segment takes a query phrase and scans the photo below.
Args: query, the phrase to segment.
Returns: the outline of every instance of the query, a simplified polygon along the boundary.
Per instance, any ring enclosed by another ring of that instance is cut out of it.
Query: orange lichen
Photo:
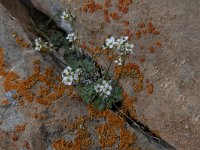
[[[145,23],[143,22],[141,22],[137,25],[141,28],[144,28],[145,27]]]
[[[31,118],[39,119],[40,120],[48,118],[48,115],[46,114],[42,114],[34,113],[30,115],[33,117]]]
[[[40,62],[35,60],[33,70],[33,75],[32,75],[28,77],[24,80],[19,80],[19,76],[16,73],[12,72],[8,72],[6,76],[5,77],[4,85],[5,91],[16,90],[19,96],[22,97],[23,97],[30,102],[33,102],[34,100],[38,103],[48,106],[55,100],[63,95],[67,88],[61,83],[59,84],[55,83],[58,81],[53,76],[53,70],[47,67],[44,73],[41,73],[40,66]],[[37,93],[35,94],[39,97],[34,97],[34,95],[31,91],[32,86],[36,84],[38,81],[43,82],[45,86],[40,87],[40,91]],[[50,89],[54,89],[53,90],[50,94]]]
[[[118,7],[119,11],[121,11],[123,13],[127,13],[128,11],[128,6],[132,4],[132,0],[119,0],[118,3]]]
[[[159,35],[161,33],[157,30],[156,30],[151,21],[148,21],[147,24],[147,30],[150,34],[151,33],[155,35]]]
[[[104,125],[100,125],[96,130],[98,134],[99,140],[99,142],[101,146],[101,147],[105,148],[103,147],[110,147],[115,143],[117,138],[116,131],[114,128],[111,128],[113,127],[106,124],[102,124]]]
[[[24,48],[28,48],[30,45],[28,42],[24,41],[24,39],[16,35],[18,34],[15,32],[12,34],[13,39],[14,37],[16,42],[20,47]]]
[[[141,31],[139,30],[137,31],[136,31],[135,35],[137,39],[140,39],[141,37]]]
[[[5,74],[5,68],[4,57],[3,50],[4,49],[0,48],[0,76],[4,76]]]
[[[155,48],[152,46],[151,46],[148,48],[151,53],[154,53],[155,52]]]
[[[72,130],[79,128],[81,127],[79,126],[83,126],[87,118],[83,116],[81,116],[77,118],[73,123],[70,128]]]
[[[145,61],[145,57],[141,57],[139,61],[141,62],[139,63],[144,63]]]
[[[107,8],[112,7],[112,3],[111,0],[105,0],[104,3],[104,7],[106,7]]]
[[[117,14],[119,13],[113,12],[109,14],[110,17],[115,20],[119,20],[121,17]]]
[[[29,43],[25,42],[23,38],[18,37],[16,39],[16,43],[21,47],[23,48],[27,48],[31,45]]]
[[[4,107],[9,105],[11,103],[6,99],[2,101],[1,100],[0,106],[3,106]]]
[[[153,84],[149,82],[148,82],[146,87],[147,89],[148,94],[153,94],[154,88]]]
[[[136,139],[136,138],[135,134],[131,133],[126,129],[122,129],[120,132],[120,140],[119,149],[122,150],[130,148],[131,145],[135,143]]]
[[[12,135],[12,140],[15,141],[19,140],[18,139],[18,136],[15,134]]]
[[[88,12],[93,13],[98,10],[103,9],[103,6],[100,4],[94,2],[96,1],[92,0],[88,0],[90,1],[86,4],[84,3],[81,8],[84,12],[90,11]]]
[[[24,125],[19,125],[15,126],[15,130],[18,132],[21,132],[25,130],[26,124],[22,124]]]
[[[25,149],[30,149],[29,143],[27,141],[24,141],[23,145],[22,143],[22,147],[27,148]]]
[[[124,35],[129,37],[130,39],[133,35],[133,33],[128,29],[124,29],[122,33]]]
[[[122,74],[122,77],[127,77],[125,76],[132,77],[134,80],[135,82],[135,79],[138,81],[133,83],[133,89],[135,92],[139,92],[142,91],[143,87],[143,83],[144,75],[142,74],[138,65],[130,62],[130,63],[125,64],[124,68],[123,66],[123,71],[121,66],[115,66],[114,70],[115,78],[118,79],[119,75]]]
[[[122,24],[126,27],[129,26],[129,21],[125,20],[123,22],[122,20]]]
[[[63,139],[59,139],[55,140],[53,144],[52,145],[55,150],[69,150],[67,149],[75,150],[84,149],[88,149],[88,148],[91,143],[90,139],[89,138],[89,134],[87,130],[88,129],[86,129],[82,127],[84,124],[85,118],[81,117],[80,117],[73,123],[72,127],[77,129],[76,137],[75,137],[74,141],[66,141]]]
[[[104,9],[104,16],[105,22],[109,23],[110,21],[108,9]]]
[[[131,117],[132,118],[136,119],[137,117],[136,111],[134,107],[134,103],[136,100],[136,98],[134,97],[129,96],[126,92],[124,92],[122,93],[123,97],[122,104],[122,109],[124,113],[129,112],[129,113]]]
[[[162,44],[159,40],[155,42],[155,45],[159,48],[163,47],[162,46]]]

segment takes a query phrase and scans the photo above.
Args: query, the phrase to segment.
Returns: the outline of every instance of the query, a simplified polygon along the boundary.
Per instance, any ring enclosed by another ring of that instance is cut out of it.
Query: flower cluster
[[[53,44],[46,42],[44,42],[40,39],[42,38],[39,38],[35,39],[35,50],[37,51],[41,51],[45,52],[48,51],[52,51],[53,45]]]
[[[113,62],[117,64],[120,66],[122,65],[123,61],[121,57],[118,58],[118,59]]]
[[[77,82],[79,79],[80,73],[81,75],[81,70],[80,69],[76,69],[74,72],[70,66],[67,66],[62,73],[62,82],[66,85],[72,85],[73,82]]]
[[[103,45],[103,49],[110,49],[115,48],[119,51],[121,55],[127,55],[133,53],[133,51],[134,45],[129,43],[128,42],[128,36],[122,36],[119,38],[115,40],[115,39],[112,35],[111,37],[106,39],[105,42],[104,47]]]
[[[98,93],[100,93],[100,96],[106,97],[106,98],[111,94],[112,86],[111,86],[109,81],[103,80],[102,84],[96,84],[98,85],[94,86],[94,90]]]
[[[75,15],[71,14],[68,10],[64,10],[66,11],[63,11],[61,17],[62,21],[70,23],[75,17]]]
[[[70,42],[71,42],[71,43],[76,41],[77,39],[77,35],[75,33],[71,33],[67,35],[66,39]]]

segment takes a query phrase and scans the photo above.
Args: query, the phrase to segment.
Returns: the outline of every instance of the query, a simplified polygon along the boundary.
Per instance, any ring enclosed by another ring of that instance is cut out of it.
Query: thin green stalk
[[[46,29],[51,22],[52,21],[54,21],[52,20],[63,12],[61,11],[58,12],[48,20],[45,26]]]

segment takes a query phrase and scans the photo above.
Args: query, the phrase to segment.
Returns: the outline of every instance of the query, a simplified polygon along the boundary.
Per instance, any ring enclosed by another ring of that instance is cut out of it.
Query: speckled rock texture
[[[200,81],[200,42],[199,38],[200,32],[200,0],[195,0],[191,1],[187,0],[135,0],[129,5],[130,0],[113,0],[109,1],[99,0],[92,1],[86,0],[78,0],[74,1],[70,0],[32,0],[33,5],[39,10],[52,17],[57,11],[68,9],[77,16],[72,29],[78,33],[81,40],[87,44],[92,43],[93,46],[102,46],[104,38],[111,35],[118,37],[124,34],[131,36],[131,42],[135,44],[134,54],[131,56],[130,61],[140,65],[140,70],[144,73],[143,88],[140,92],[133,92],[132,85],[129,79],[120,81],[125,90],[136,95],[138,99],[135,103],[135,107],[137,114],[137,119],[144,124],[157,133],[165,140],[177,149],[198,150],[200,147],[200,94],[199,90],[200,86],[199,79]],[[64,26],[59,17],[54,19],[60,27]],[[120,9],[119,3],[125,6]]]
[[[119,122],[123,122],[120,117],[110,111],[105,112],[106,115],[101,117],[92,117],[88,114],[93,111],[93,116],[95,111],[90,108],[90,109],[79,99],[72,87],[65,87],[60,81],[60,70],[49,57],[45,62],[39,54],[35,52],[31,43],[24,29],[20,26],[18,21],[12,17],[4,7],[0,4],[0,59],[0,150],[45,150],[92,149],[100,149],[100,145],[99,141],[105,138],[98,134],[96,129],[99,129],[99,133],[106,132],[99,127],[107,127],[104,129],[112,129],[111,138],[115,137],[114,144],[110,147],[105,147],[105,149],[117,149],[121,142],[121,148],[138,150],[136,147],[147,150],[154,150],[167,149],[160,145],[151,143],[143,134],[132,128],[125,122],[121,126],[117,126]],[[110,142],[109,138],[104,140]]]

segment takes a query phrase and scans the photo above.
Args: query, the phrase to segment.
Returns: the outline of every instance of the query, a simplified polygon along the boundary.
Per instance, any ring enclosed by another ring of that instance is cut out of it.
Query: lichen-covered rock
[[[4,7],[0,3],[0,12],[1,16],[0,21],[0,91],[0,149],[5,150],[17,150],[21,149],[42,150],[50,150],[54,149],[58,150],[77,149],[96,149],[103,145],[108,149],[116,149],[117,147],[133,149],[139,149],[138,147],[145,149],[165,149],[164,147],[152,143],[142,134],[128,125],[119,116],[108,110],[100,113],[90,107],[88,108],[80,99],[72,87],[67,87],[62,84],[60,80],[60,74],[52,60],[48,60],[48,62],[43,61],[39,54],[35,52],[29,39],[23,28],[20,26],[18,21],[14,20]],[[110,144],[107,138],[112,138],[112,143]],[[105,136],[105,133],[111,135],[115,135],[113,140],[113,136]],[[115,132],[110,133],[106,131],[111,129]]]
[[[199,14],[200,1],[196,0],[192,1],[188,0],[178,1],[180,0],[145,0],[141,1],[123,0],[86,0],[82,1],[62,0],[31,0],[35,7],[51,17],[55,15],[57,11],[68,9],[77,16],[73,28],[79,35],[82,42],[86,43],[87,47],[91,47],[102,46],[104,39],[108,36],[112,35],[118,37],[124,34],[130,37],[135,46],[134,54],[131,56],[130,61],[135,64],[139,65],[141,73],[135,83],[130,79],[124,80],[121,82],[125,90],[130,94],[134,93],[138,100],[134,103],[138,120],[160,135],[165,140],[178,149],[191,149],[195,150],[199,149],[200,145],[199,138],[200,140],[200,101],[199,103],[200,93],[199,91],[200,87],[200,68],[198,64],[200,63],[199,38],[200,32],[199,28],[200,20],[200,12]],[[61,20],[58,16],[54,21],[61,26]]]

